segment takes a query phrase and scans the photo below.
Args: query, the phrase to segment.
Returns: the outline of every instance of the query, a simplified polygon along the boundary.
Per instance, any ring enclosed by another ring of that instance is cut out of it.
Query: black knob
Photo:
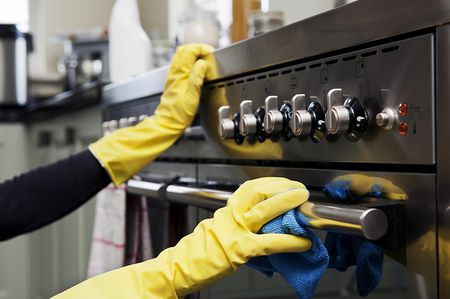
[[[345,135],[348,140],[354,142],[358,141],[369,129],[369,119],[367,111],[364,108],[361,102],[356,98],[347,98],[344,103],[344,107],[348,109],[350,113],[350,123],[348,131]]]
[[[286,103],[283,103],[280,109],[281,114],[282,112],[283,118],[283,125],[280,134],[283,139],[283,140],[288,141],[294,136],[290,126],[290,122],[292,118],[293,114],[293,110],[291,105],[292,104],[284,102]]]
[[[241,134],[240,133],[239,129],[240,117],[240,113],[235,113],[233,117],[234,127],[234,136],[233,138],[236,143],[236,144],[241,145],[244,141],[245,137]]]
[[[311,138],[314,143],[317,143],[324,139],[326,136],[327,131],[325,119],[325,113],[320,103],[316,102],[311,102],[307,109],[307,111],[311,113],[312,119],[312,127],[310,135]]]
[[[255,115],[257,122],[257,127],[256,134],[255,134],[258,141],[262,143],[263,142],[265,141],[267,137],[267,133],[265,132],[264,125],[265,109],[264,107],[260,107],[255,111]]]

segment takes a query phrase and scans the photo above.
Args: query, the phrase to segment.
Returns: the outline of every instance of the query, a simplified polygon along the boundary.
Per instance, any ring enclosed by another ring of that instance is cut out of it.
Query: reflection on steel
[[[342,232],[363,236],[370,240],[378,240],[384,236],[388,227],[388,221],[386,216],[381,210],[374,208],[359,208],[327,204],[323,204],[311,202],[306,202],[299,207],[299,210],[306,220],[310,227],[319,229],[330,230],[336,230]]]
[[[158,197],[160,189],[165,185],[161,183],[159,183],[147,182],[135,180],[129,180],[127,184],[127,191],[132,194],[136,194],[144,196],[153,197]]]
[[[386,216],[381,210],[374,208],[364,208],[321,203],[309,201],[302,204],[299,208],[300,213],[304,216],[304,220],[310,228],[320,229],[341,232],[365,237],[370,240],[378,240],[384,236],[388,227],[388,221]],[[170,201],[197,206],[209,209],[216,209],[225,206],[227,201],[231,196],[232,192],[211,189],[173,185],[169,185],[166,189],[165,198]],[[163,184],[145,182],[130,180],[128,183],[128,192],[135,194],[159,198],[161,194],[160,190]]]

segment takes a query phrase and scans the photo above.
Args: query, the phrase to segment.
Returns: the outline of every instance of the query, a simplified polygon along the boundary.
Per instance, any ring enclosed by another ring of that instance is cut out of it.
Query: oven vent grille
[[[381,49],[382,54],[383,53],[387,53],[399,50],[400,47],[397,45],[393,46],[392,46]]]
[[[311,64],[308,67],[311,69],[319,68],[325,65],[327,66],[337,64],[341,62],[346,62],[356,60],[359,58],[363,58],[392,52],[400,50],[400,45],[390,45],[390,46],[376,50],[372,50],[360,53],[342,57],[343,58],[336,58],[325,61],[322,65],[322,62],[319,62]],[[285,75],[289,74],[293,72],[300,72],[306,70],[307,66],[298,66],[300,67],[286,69],[279,71],[266,74],[259,75],[255,77],[249,77],[244,79],[240,79],[236,81],[231,81],[222,84],[209,86],[209,89],[212,90],[216,88],[221,88],[227,86],[232,86],[241,84],[245,82],[251,82],[257,80],[263,80],[263,79],[276,77],[280,75]]]

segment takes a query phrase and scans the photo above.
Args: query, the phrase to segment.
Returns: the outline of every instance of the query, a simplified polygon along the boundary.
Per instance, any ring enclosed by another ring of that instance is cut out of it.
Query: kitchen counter
[[[33,101],[26,106],[20,107],[14,106],[4,107],[0,107],[0,122],[23,122],[37,121],[59,116],[64,113],[68,113],[94,105],[99,104],[102,98],[102,89],[105,84],[97,82],[83,84],[79,89],[67,91],[46,99]]]

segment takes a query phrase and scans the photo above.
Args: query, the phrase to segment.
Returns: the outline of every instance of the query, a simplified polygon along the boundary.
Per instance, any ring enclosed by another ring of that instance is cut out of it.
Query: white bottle
[[[137,0],[116,0],[112,12],[109,25],[109,49],[110,71],[110,78],[113,82],[127,78],[131,76],[143,73],[153,68],[152,49],[151,41],[143,29],[140,20],[138,5]]]

